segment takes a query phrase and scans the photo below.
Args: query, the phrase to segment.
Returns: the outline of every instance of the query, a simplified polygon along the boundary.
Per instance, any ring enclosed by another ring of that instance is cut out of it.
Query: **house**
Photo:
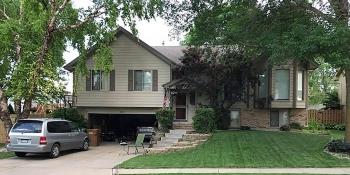
[[[174,68],[180,63],[179,59],[183,54],[184,46],[162,46],[152,47],[134,36],[126,30],[120,27],[117,32],[116,39],[110,45],[113,52],[113,69],[108,74],[94,68],[93,54],[94,50],[90,50],[90,55],[86,61],[89,72],[87,76],[78,75],[73,68],[77,63],[77,58],[63,68],[73,73],[77,99],[76,106],[88,120],[89,128],[101,128],[104,132],[113,131],[124,134],[133,130],[138,126],[152,126],[156,123],[155,112],[164,106],[171,106],[176,112],[174,123],[174,128],[190,128],[195,111],[198,105],[208,103],[205,94],[197,93],[195,89],[187,88],[186,82],[172,78]],[[250,88],[246,93],[246,101],[235,103],[231,108],[231,127],[249,126],[263,128],[278,127],[291,122],[297,122],[306,125],[306,111],[308,96],[308,70],[293,61],[287,64],[266,69],[265,73],[259,76],[261,83],[254,88]],[[176,92],[172,91],[177,88]]]

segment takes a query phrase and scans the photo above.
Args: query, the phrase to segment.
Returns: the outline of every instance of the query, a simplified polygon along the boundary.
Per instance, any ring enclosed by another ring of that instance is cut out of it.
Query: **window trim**
[[[298,70],[297,73],[297,78],[296,93],[296,100],[299,101],[304,101],[305,97],[304,93],[305,91],[305,86],[304,88],[305,84],[305,81],[304,83],[305,79],[305,71],[303,70]],[[301,79],[302,87],[301,92],[302,90],[301,96],[301,100],[298,99],[298,93],[299,89],[298,91],[299,81],[299,72],[300,72],[302,73],[301,77],[302,75]]]
[[[282,68],[278,69],[275,69],[275,75],[274,80],[275,78],[274,85],[274,92],[275,90],[274,94],[275,100],[282,101],[289,101],[290,99],[290,86],[291,82],[290,84],[291,79],[289,78],[291,78],[290,73],[290,69],[286,68]],[[286,99],[278,98],[277,100],[276,95],[276,88],[277,90],[276,83],[277,71],[278,71],[280,70],[287,70],[288,72],[289,81],[288,82],[288,88],[287,92],[289,92],[288,98]]]
[[[138,68],[137,70],[133,70],[133,91],[139,91],[137,92],[148,91],[146,92],[152,91],[153,83],[153,71],[149,69],[139,70]],[[141,71],[142,73],[142,83],[141,83],[142,85],[141,90],[136,90],[136,83],[135,72],[137,71]],[[149,90],[145,90],[144,82],[144,78],[145,72],[150,72],[151,78],[150,88]]]

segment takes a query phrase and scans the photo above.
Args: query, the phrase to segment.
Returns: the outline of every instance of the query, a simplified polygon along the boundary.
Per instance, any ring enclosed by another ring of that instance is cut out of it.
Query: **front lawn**
[[[0,159],[3,159],[13,157],[15,156],[13,152],[0,152]],[[6,145],[0,143],[0,148],[2,148]]]
[[[261,173],[255,174],[251,173],[235,174],[237,173],[232,174],[228,174],[219,173],[215,174],[216,175],[322,175],[320,174],[300,174],[302,173],[294,174],[278,174],[272,173],[274,174],[268,173]],[[197,173],[193,174],[195,173],[189,174],[191,173],[170,173],[168,174],[143,174],[146,175],[214,175],[213,173],[204,174],[200,173],[202,174]],[[326,174],[321,174],[324,175],[328,175]]]
[[[338,159],[323,152],[323,147],[329,140],[331,136],[321,136],[312,134],[308,134],[288,132],[249,131],[226,131],[216,133],[205,143],[194,149],[177,152],[161,154],[139,156],[129,160],[120,165],[121,168],[184,168],[237,167],[241,168],[250,167],[272,167],[276,168],[289,167],[350,167],[350,161],[346,160]]]

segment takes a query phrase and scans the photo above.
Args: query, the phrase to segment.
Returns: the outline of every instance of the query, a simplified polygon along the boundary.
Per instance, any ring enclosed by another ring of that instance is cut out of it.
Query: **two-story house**
[[[77,99],[76,105],[78,109],[87,119],[90,128],[100,128],[105,131],[114,131],[121,135],[135,131],[136,126],[152,126],[156,123],[155,112],[164,106],[170,106],[177,112],[173,127],[180,128],[190,127],[195,111],[199,104],[205,104],[207,100],[205,94],[197,93],[195,89],[184,89],[174,93],[168,90],[179,85],[187,87],[183,81],[172,78],[174,68],[180,63],[179,59],[183,54],[184,46],[162,46],[152,47],[134,36],[126,30],[120,27],[117,32],[116,38],[110,45],[113,52],[112,57],[113,67],[111,72],[107,73],[95,69],[93,60],[94,50],[90,50],[86,63],[89,72],[87,76],[77,76],[74,68],[77,63],[77,58],[63,68],[73,73]],[[235,103],[232,107],[231,116],[231,127],[247,126],[264,128],[277,127],[292,122],[298,122],[304,125],[306,121],[306,111],[308,92],[308,70],[296,63],[292,62],[286,65],[277,66],[267,69],[264,74],[260,75],[260,85],[255,88],[249,88],[247,95],[248,102]]]

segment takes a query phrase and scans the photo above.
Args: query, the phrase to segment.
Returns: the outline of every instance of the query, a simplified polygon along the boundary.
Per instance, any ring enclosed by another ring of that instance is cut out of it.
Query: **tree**
[[[196,89],[196,92],[202,93],[207,95],[210,106],[215,110],[218,120],[218,125],[220,129],[226,129],[229,127],[229,123],[227,119],[229,116],[227,113],[231,106],[238,101],[244,101],[248,106],[250,103],[250,96],[247,96],[250,88],[254,88],[258,81],[258,75],[264,71],[261,67],[265,62],[258,59],[247,59],[239,49],[235,48],[215,46],[215,47],[202,48],[190,47],[183,51],[185,55],[180,59],[182,64],[178,66],[174,74],[176,78],[181,78],[189,84],[191,88]]]
[[[319,64],[318,68],[312,71],[309,76],[309,103],[312,104],[322,104],[326,98],[328,93],[329,94],[338,89],[338,84],[335,80],[337,72],[337,70],[333,68],[330,64],[324,62],[324,60],[319,60],[318,63]]]
[[[81,57],[77,69],[82,74],[86,73],[85,62],[87,50],[93,46],[97,48],[95,59],[98,68],[109,72],[111,64],[111,51],[107,48],[108,44],[114,36],[114,31],[117,27],[117,19],[121,19],[132,28],[133,33],[136,34],[135,23],[135,18],[144,19],[148,19],[152,18],[161,11],[162,4],[162,0],[137,0],[133,1],[123,0],[106,0],[92,1],[92,5],[87,8],[75,8],[70,0],[0,0],[0,73],[1,71],[0,80],[0,117],[4,122],[7,129],[11,127],[12,123],[9,117],[7,109],[8,98],[14,99],[15,105],[15,110],[19,118],[24,118],[28,117],[32,102],[47,98],[51,98],[61,87],[56,85],[60,78],[60,69],[64,63],[62,55],[68,46],[70,46],[79,51]],[[23,110],[21,108],[23,102]]]
[[[301,0],[264,0],[260,1],[256,0],[251,1],[237,0],[214,1],[212,0],[195,0],[193,1],[184,1],[178,2],[168,1],[166,18],[176,31],[184,31],[189,33],[185,40],[192,45],[214,45],[235,46],[242,49],[247,58],[253,58],[260,57],[267,58],[270,64],[282,63],[289,59],[297,61],[303,64],[307,67],[308,63],[321,58],[335,68],[345,70],[346,81],[350,82],[350,49],[349,14],[349,0],[330,0],[326,1],[316,0],[309,1]],[[345,140],[350,144],[350,83],[347,84],[347,99],[346,112],[347,118]]]

